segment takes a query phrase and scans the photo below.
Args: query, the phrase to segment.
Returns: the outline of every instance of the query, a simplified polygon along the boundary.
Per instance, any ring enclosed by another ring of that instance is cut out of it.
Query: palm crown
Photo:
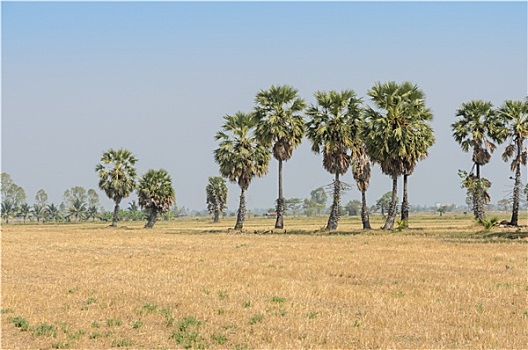
[[[505,126],[503,137],[509,142],[503,153],[502,157],[505,162],[512,158],[511,169],[513,172],[518,166],[527,164],[527,151],[523,147],[524,140],[528,137],[528,101],[517,101],[507,100],[497,111],[498,116],[503,122]],[[515,154],[517,149],[518,156]]]
[[[157,170],[153,170],[151,169],[146,172],[139,181],[138,190],[138,202],[140,206],[161,213],[167,212],[174,203],[175,199],[175,192],[173,187],[171,178],[167,171],[163,169]]]
[[[99,175],[99,186],[106,194],[110,198],[117,202],[124,198],[128,197],[134,190],[136,185],[136,170],[134,166],[137,161],[137,158],[133,156],[131,152],[125,149],[121,149],[115,150],[111,149],[103,153],[101,160],[101,163],[96,166],[96,170]]]

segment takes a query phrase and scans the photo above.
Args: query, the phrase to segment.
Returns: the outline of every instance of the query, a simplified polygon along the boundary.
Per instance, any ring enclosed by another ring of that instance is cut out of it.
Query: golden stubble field
[[[526,348],[528,343],[528,265],[526,240],[472,239],[479,229],[468,219],[431,217],[413,225],[420,226],[405,233],[374,231],[370,233],[333,235],[312,232],[324,226],[326,219],[287,219],[291,234],[253,234],[273,227],[273,220],[253,219],[247,222],[245,234],[226,233],[234,222],[228,221],[215,226],[208,221],[189,220],[158,223],[154,230],[144,230],[141,223],[123,223],[115,230],[102,223],[69,225],[2,225],[2,349],[34,349],[67,348],[85,349],[124,348],[162,349],[185,348],[236,349],[437,348]],[[359,219],[342,219],[340,227],[353,233],[359,233]],[[308,234],[292,234],[303,228]]]

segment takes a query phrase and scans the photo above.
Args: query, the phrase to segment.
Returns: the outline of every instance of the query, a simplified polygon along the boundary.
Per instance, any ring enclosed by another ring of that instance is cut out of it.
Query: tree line
[[[391,199],[383,229],[393,230],[397,213],[397,200],[398,178],[403,177],[403,196],[401,206],[400,227],[407,227],[409,218],[408,181],[419,161],[427,158],[429,149],[435,142],[434,132],[430,125],[433,118],[431,110],[426,106],[425,93],[416,85],[409,82],[398,83],[391,81],[384,83],[376,83],[366,92],[371,102],[367,104],[352,90],[314,92],[316,103],[308,106],[291,85],[272,86],[267,90],[261,90],[256,94],[254,110],[246,113],[240,111],[223,116],[224,123],[214,138],[220,143],[214,151],[214,158],[223,177],[239,185],[241,191],[235,229],[242,229],[246,210],[245,194],[253,178],[266,176],[271,156],[278,161],[278,197],[276,201],[276,229],[284,228],[285,199],[283,193],[283,166],[306,136],[313,152],[322,155],[322,167],[333,175],[333,199],[326,229],[333,230],[337,228],[340,214],[340,199],[344,184],[340,178],[350,170],[362,196],[361,218],[364,229],[370,229],[369,214],[366,198],[373,164],[378,165],[383,173],[392,179]],[[473,167],[469,173],[459,169],[463,186],[471,197],[474,215],[477,220],[484,220],[485,204],[489,202],[489,195],[486,191],[491,185],[490,181],[481,177],[480,168],[489,162],[491,155],[498,144],[507,143],[502,156],[504,161],[512,160],[510,167],[515,176],[512,215],[509,225],[517,226],[521,187],[521,165],[526,165],[527,158],[524,143],[528,134],[528,101],[506,100],[502,106],[495,109],[489,101],[473,100],[463,104],[456,112],[456,121],[452,123],[453,137],[461,146],[464,152],[472,151]]]

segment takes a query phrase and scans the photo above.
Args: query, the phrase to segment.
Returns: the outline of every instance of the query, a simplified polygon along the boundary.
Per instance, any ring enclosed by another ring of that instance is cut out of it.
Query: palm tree
[[[52,203],[48,205],[47,206],[45,210],[46,214],[46,218],[50,220],[56,221],[60,219],[60,211],[58,207],[53,203]]]
[[[142,177],[139,182],[138,189],[138,200],[141,207],[145,208],[149,216],[145,228],[152,228],[157,220],[158,215],[168,212],[175,201],[175,192],[173,187],[171,177],[165,169],[155,170],[149,169]]]
[[[99,175],[99,188],[105,192],[107,196],[115,202],[112,226],[116,228],[119,218],[119,205],[122,199],[128,197],[134,190],[136,186],[136,170],[134,166],[138,159],[129,151],[125,149],[110,149],[103,153],[101,159],[101,163],[96,166],[96,170]]]
[[[133,201],[129,202],[129,205],[127,209],[129,213],[129,217],[134,221],[139,220],[141,220],[142,214],[138,205],[136,201],[135,200],[131,200]]]
[[[461,147],[464,152],[468,152],[472,149],[472,160],[474,164],[470,175],[473,175],[473,169],[475,169],[475,176],[471,178],[473,193],[473,210],[476,219],[484,220],[485,191],[481,182],[481,167],[489,162],[492,154],[496,147],[495,143],[501,143],[504,139],[504,132],[505,128],[501,119],[497,118],[493,109],[492,103],[480,100],[473,100],[462,104],[460,108],[456,111],[456,115],[459,119],[451,124],[454,139]]]
[[[521,185],[521,165],[527,165],[527,151],[524,146],[524,142],[528,137],[528,101],[519,101],[507,100],[497,111],[499,117],[502,121],[505,127],[505,134],[508,144],[502,155],[502,159],[506,162],[510,159],[512,159],[510,167],[511,171],[515,173],[515,179],[513,193],[513,202],[512,215],[510,224],[514,226],[518,226],[518,216],[520,199]]]
[[[307,124],[307,137],[312,143],[312,152],[323,154],[323,167],[335,177],[333,184],[334,186],[333,201],[326,229],[335,230],[338,226],[340,202],[340,195],[343,185],[340,180],[340,176],[346,173],[351,164],[351,159],[358,157],[357,140],[361,122],[361,99],[357,98],[354,90],[346,90],[339,92],[333,91],[326,92],[317,91],[315,95],[317,106],[312,105],[306,112],[311,118]]]
[[[23,218],[23,222],[26,223],[26,219],[30,216],[31,211],[31,207],[26,203],[24,203],[20,205],[18,212],[18,216],[22,217]]]
[[[87,212],[86,203],[85,203],[79,199],[75,199],[72,204],[67,210],[68,214],[68,217],[74,217],[76,221],[77,222],[85,217],[85,216]]]
[[[283,193],[283,162],[289,160],[292,156],[293,151],[297,146],[301,144],[305,130],[305,122],[303,116],[300,114],[306,106],[304,100],[298,97],[298,91],[290,86],[285,85],[283,86],[273,86],[268,90],[261,90],[256,97],[256,115],[258,122],[255,133],[259,142],[268,147],[272,147],[272,153],[274,158],[278,160],[278,196],[276,210],[277,214],[275,228],[280,229],[284,228],[284,221],[285,201]]]
[[[36,204],[33,204],[32,212],[36,219],[39,224],[41,217],[42,219],[45,213],[45,208],[44,204],[34,203]]]
[[[362,132],[362,137],[365,143],[367,153],[373,161],[379,164],[383,173],[392,178],[392,188],[391,201],[384,229],[391,230],[394,225],[396,214],[398,177],[405,174],[409,175],[412,171],[416,162],[421,158],[420,154],[425,154],[428,147],[419,144],[425,136],[421,135],[427,128],[426,123],[432,119],[431,113],[425,106],[425,94],[415,85],[409,82],[404,82],[400,84],[391,81],[384,83],[377,83],[367,92],[376,108],[368,107],[366,111],[366,122]]]
[[[92,219],[92,221],[95,221],[95,219],[97,216],[99,212],[99,210],[97,206],[95,205],[91,205],[93,206],[89,206],[86,211],[86,217]]]
[[[254,114],[248,114],[241,112],[235,113],[237,114],[224,116],[224,123],[220,132],[216,133],[215,140],[220,141],[219,146],[214,152],[214,159],[219,165],[220,174],[232,182],[236,182],[239,186],[241,190],[239,206],[235,228],[237,230],[242,230],[245,213],[245,193],[254,177],[262,177],[267,173],[270,157],[270,151],[257,141],[256,137],[253,135],[253,131],[256,126],[256,119]]]
[[[362,198],[361,214],[363,229],[371,229],[367,204],[366,199],[366,192],[368,188],[370,180],[371,174],[371,163],[370,159],[366,153],[365,149],[362,144],[358,149],[358,156],[353,160],[352,165],[352,172],[358,188],[361,192]]]
[[[1,203],[1,213],[2,217],[6,222],[6,224],[9,224],[9,218],[14,215],[17,211],[17,208],[11,201],[7,200]]]
[[[226,207],[227,201],[227,196],[228,190],[225,181],[222,177],[216,176],[214,177],[209,177],[207,186],[206,187],[206,199],[209,212],[214,215],[214,222],[217,223],[219,222],[219,217]]]

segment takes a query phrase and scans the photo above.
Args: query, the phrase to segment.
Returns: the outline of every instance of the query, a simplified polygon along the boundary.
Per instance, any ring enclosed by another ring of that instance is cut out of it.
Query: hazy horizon
[[[33,203],[36,192],[42,188],[49,194],[49,202],[60,203],[65,190],[75,186],[97,189],[105,209],[111,209],[112,203],[97,187],[98,179],[95,167],[104,151],[110,148],[127,148],[138,158],[137,169],[140,176],[149,169],[165,168],[172,176],[178,206],[200,211],[206,209],[205,192],[208,177],[220,175],[212,154],[217,145],[213,137],[223,124],[223,115],[252,111],[256,93],[273,85],[291,84],[310,105],[315,91],[352,89],[370,105],[366,92],[375,82],[412,81],[426,93],[428,106],[433,110],[436,142],[427,159],[419,163],[409,182],[410,205],[433,205],[438,202],[465,204],[465,190],[460,188],[458,169],[469,171],[472,167],[471,154],[464,153],[452,138],[450,126],[460,105],[472,99],[490,100],[497,107],[508,99],[524,99],[527,94],[527,2],[332,2],[91,2],[2,2],[2,171],[10,174],[14,181],[25,189],[28,203]],[[312,189],[330,184],[334,178],[321,167],[322,157],[311,152],[309,142],[305,141],[284,166],[284,189],[286,198],[309,198]],[[273,208],[277,195],[277,161],[272,159],[267,177],[253,179],[247,194],[247,208]],[[482,168],[482,175],[493,183],[490,192],[493,204],[510,194],[513,184],[509,167],[500,157],[505,146],[499,146],[490,163]],[[375,166],[367,196],[369,206],[390,189],[392,181]],[[353,188],[342,196],[342,204],[361,197],[350,172],[343,179]],[[236,184],[229,184],[228,209],[236,211],[240,191]],[[522,170],[523,183],[527,181],[526,166]]]

